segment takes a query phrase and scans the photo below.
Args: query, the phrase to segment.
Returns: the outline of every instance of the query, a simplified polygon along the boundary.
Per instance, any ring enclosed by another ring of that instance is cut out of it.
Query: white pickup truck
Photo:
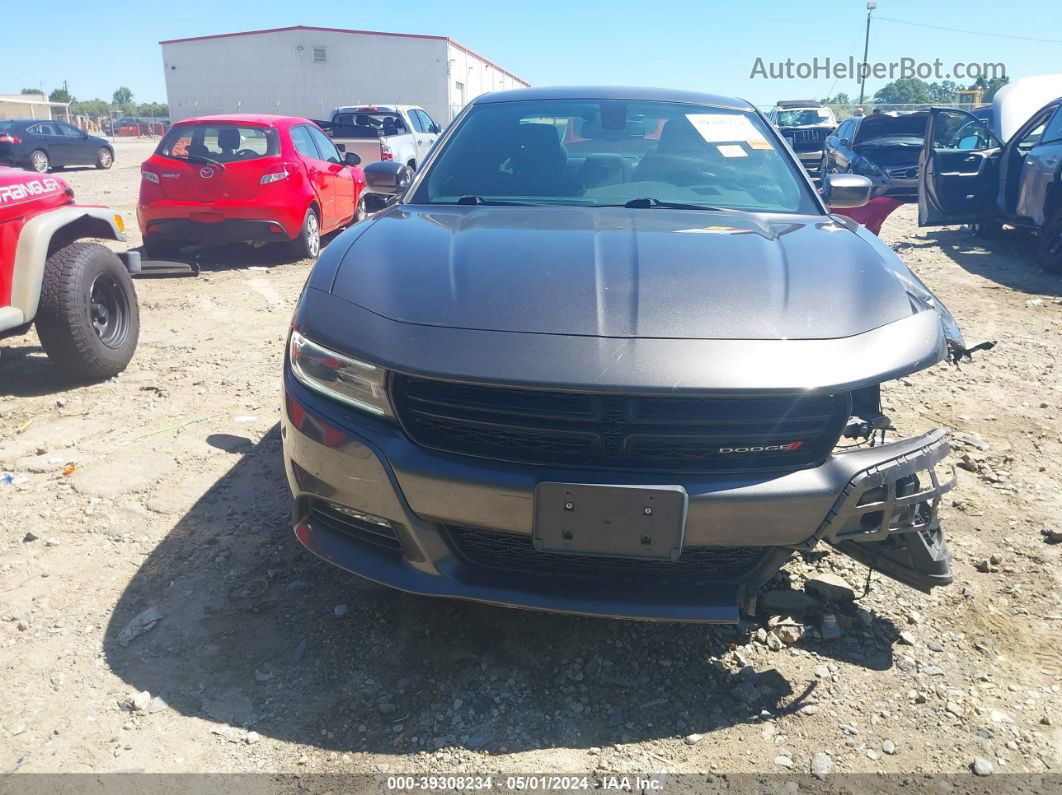
[[[402,163],[415,170],[425,157],[439,135],[440,128],[422,107],[407,105],[352,105],[333,109],[328,122],[316,122],[342,151],[357,153],[363,165],[384,160],[391,160]]]

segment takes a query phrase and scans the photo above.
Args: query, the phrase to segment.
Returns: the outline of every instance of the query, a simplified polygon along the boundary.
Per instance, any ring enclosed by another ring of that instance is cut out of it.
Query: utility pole
[[[864,101],[866,73],[864,72],[867,63],[869,44],[869,38],[872,12],[876,8],[877,4],[876,0],[869,0],[866,5],[867,9],[867,16],[864,53],[860,69],[861,73],[859,101],[861,107]]]

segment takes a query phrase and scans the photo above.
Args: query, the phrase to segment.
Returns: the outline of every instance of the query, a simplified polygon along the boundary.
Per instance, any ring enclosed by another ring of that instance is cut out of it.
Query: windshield
[[[817,213],[819,209],[793,163],[775,145],[768,127],[756,113],[668,102],[608,100],[529,100],[476,105],[465,116],[430,166],[410,201],[423,204],[482,203],[496,202],[593,206],[616,206],[639,200],[754,211]],[[658,206],[650,202],[635,206]]]
[[[202,158],[222,163],[250,160],[279,154],[279,139],[274,129],[258,126],[220,123],[208,124],[177,124],[167,132],[156,151],[162,156],[178,158]]]
[[[834,123],[832,111],[826,107],[816,109],[788,110],[778,111],[778,126],[802,126]]]
[[[371,138],[409,133],[401,114],[394,112],[354,112],[338,112],[333,115],[332,122],[337,128],[342,128],[345,137],[366,138]]]

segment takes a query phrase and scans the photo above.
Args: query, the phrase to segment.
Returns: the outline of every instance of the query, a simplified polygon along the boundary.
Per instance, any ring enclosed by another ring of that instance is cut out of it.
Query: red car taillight
[[[22,142],[22,138],[9,134],[5,133],[0,135],[0,143],[5,144],[17,144]]]
[[[386,143],[381,145],[381,159],[386,161],[393,160],[393,152]]]
[[[289,164],[286,163],[276,167],[271,171],[267,173],[260,178],[260,185],[264,185],[269,184],[287,179],[289,175]]]

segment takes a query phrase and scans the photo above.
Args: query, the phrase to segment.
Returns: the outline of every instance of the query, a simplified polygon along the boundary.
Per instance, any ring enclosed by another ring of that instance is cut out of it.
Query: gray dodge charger
[[[335,238],[315,265],[295,311],[284,368],[283,444],[297,539],[315,554],[358,575],[409,592],[577,614],[684,621],[736,622],[754,609],[757,592],[792,556],[824,542],[892,578],[924,591],[951,581],[950,553],[939,527],[938,505],[955,478],[941,463],[948,450],[942,428],[901,436],[881,409],[882,384],[969,353],[948,310],[878,237],[830,210],[864,204],[871,186],[862,176],[830,175],[817,193],[782,136],[746,101],[696,93],[638,88],[521,89],[482,96],[461,111],[415,175],[393,161],[368,165],[365,177],[384,209]]]

